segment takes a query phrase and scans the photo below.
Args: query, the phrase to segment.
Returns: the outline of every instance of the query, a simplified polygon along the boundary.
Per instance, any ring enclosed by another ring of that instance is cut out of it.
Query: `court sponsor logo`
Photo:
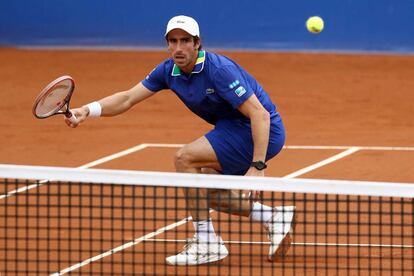
[[[235,80],[235,81],[230,84],[229,83],[229,88],[232,89],[236,87],[236,86],[240,84],[239,80]]]
[[[238,97],[240,97],[246,93],[246,89],[242,86],[239,87],[234,91]]]

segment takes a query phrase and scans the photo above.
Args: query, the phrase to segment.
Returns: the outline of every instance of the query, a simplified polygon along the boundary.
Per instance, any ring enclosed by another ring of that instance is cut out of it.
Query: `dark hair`
[[[202,49],[201,38],[197,36],[192,36],[192,37],[194,41],[195,44],[198,40],[200,41],[200,45],[198,49],[199,50],[201,50]],[[165,38],[168,44],[168,34]]]
[[[198,39],[200,41],[200,45],[198,49],[199,50],[201,50],[202,49],[201,38],[197,36],[193,36],[194,40],[194,42],[197,42]]]

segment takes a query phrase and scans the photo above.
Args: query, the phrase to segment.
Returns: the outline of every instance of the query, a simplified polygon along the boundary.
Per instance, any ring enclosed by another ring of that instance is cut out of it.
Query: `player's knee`
[[[175,155],[174,160],[175,167],[177,172],[185,172],[190,169],[192,168],[191,165],[191,153],[189,152],[184,148],[183,148],[179,150],[178,150]]]

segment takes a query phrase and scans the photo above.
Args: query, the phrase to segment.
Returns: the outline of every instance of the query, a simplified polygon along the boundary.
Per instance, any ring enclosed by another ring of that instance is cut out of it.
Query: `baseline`
[[[319,150],[346,150],[352,148],[357,148],[360,150],[387,151],[414,151],[414,147],[400,147],[392,146],[388,147],[384,146],[336,146],[314,145],[286,145],[282,148],[287,149],[296,149]],[[183,144],[179,144],[149,143],[144,144],[148,147],[158,147],[177,148],[182,147],[185,145]]]

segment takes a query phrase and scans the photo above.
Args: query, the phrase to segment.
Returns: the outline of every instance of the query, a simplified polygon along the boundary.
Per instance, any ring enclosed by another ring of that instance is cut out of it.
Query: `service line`
[[[110,161],[127,155],[144,149],[148,147],[148,144],[141,144],[131,148],[106,156],[94,161],[85,164],[78,167],[76,168],[83,169],[91,168],[93,167]],[[5,194],[0,195],[0,199],[2,199],[10,197],[18,193],[20,193],[35,188],[42,186],[44,184],[51,180],[49,179],[41,180],[37,183],[26,186],[21,187],[17,189],[10,191]]]

